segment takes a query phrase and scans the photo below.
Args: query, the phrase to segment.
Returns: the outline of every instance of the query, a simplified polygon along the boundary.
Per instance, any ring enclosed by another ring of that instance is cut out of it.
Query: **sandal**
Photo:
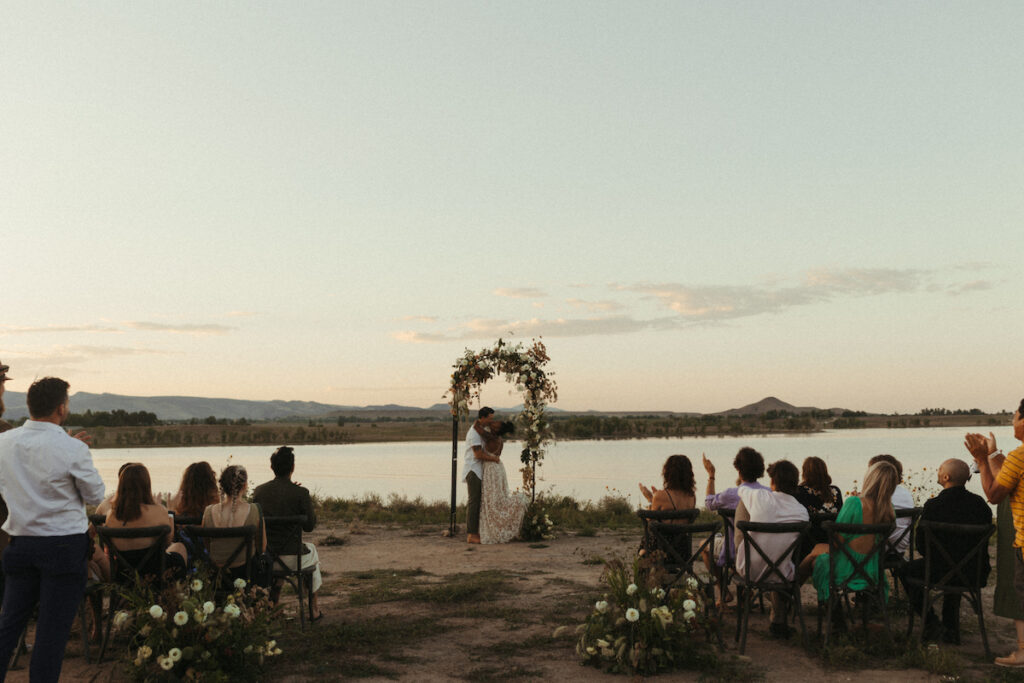
[[[1019,668],[1024,667],[1024,643],[1018,642],[1018,649],[1009,655],[1004,657],[997,657],[994,661],[995,665],[1003,667],[1014,668]]]

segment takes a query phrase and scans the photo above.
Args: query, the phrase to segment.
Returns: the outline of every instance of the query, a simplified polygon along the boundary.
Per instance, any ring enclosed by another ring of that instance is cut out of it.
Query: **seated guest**
[[[764,461],[762,455],[751,447],[743,447],[737,453],[732,464],[738,472],[737,485],[715,494],[715,467],[708,458],[702,454],[702,460],[709,477],[706,491],[705,506],[709,511],[725,510],[735,510],[740,500],[738,492],[740,488],[750,488],[771,490],[756,481],[764,474]],[[722,568],[733,559],[734,544],[732,527],[727,524],[724,537],[716,540],[715,549],[716,559],[713,563],[709,554],[706,550],[703,558],[706,565],[722,586],[722,602],[732,601],[732,595],[722,581]]]
[[[869,459],[869,467],[879,462],[886,462],[890,464],[896,469],[899,479],[892,496],[892,505],[895,510],[915,508],[913,497],[909,490],[902,486],[903,472],[902,464],[893,455],[881,454]],[[891,541],[895,542],[912,523],[912,517],[900,517],[895,519],[895,527],[890,537]],[[906,533],[896,546],[897,553],[902,554],[909,548],[910,534]]]
[[[661,491],[652,485],[649,489],[641,483],[639,487],[642,494],[649,503],[649,510],[685,510],[695,508],[696,503],[695,492],[695,478],[691,463],[688,457],[684,455],[671,455],[664,463],[662,472],[663,480],[663,487]]]
[[[945,523],[987,525],[992,523],[991,509],[983,498],[966,490],[965,485],[970,477],[970,469],[966,462],[958,459],[948,459],[939,468],[937,478],[943,489],[937,496],[925,502],[921,519]],[[958,645],[960,641],[959,618],[961,598],[960,594],[948,594],[943,597],[942,619],[940,624],[933,610],[929,609],[924,626],[926,635],[933,639],[941,630],[943,642]],[[950,560],[955,564],[964,558],[977,543],[977,539],[973,540],[960,535],[950,535],[935,531],[933,537],[949,554]],[[901,578],[924,579],[925,561],[923,557],[904,565],[901,571]],[[938,552],[933,555],[930,568],[932,580],[939,580],[952,568]],[[919,613],[925,597],[920,586],[905,584],[911,608]],[[990,570],[989,556],[986,549],[983,559],[982,573],[986,580]],[[925,534],[918,532],[916,547],[923,555],[925,551]],[[962,569],[967,576],[972,576],[976,567]]]
[[[95,509],[93,514],[102,515],[106,516],[113,507],[116,494],[116,488],[115,491],[110,493]],[[126,462],[119,467],[118,474],[118,481],[126,468],[132,465],[137,465],[142,463]]]
[[[162,505],[155,503],[152,493],[149,471],[144,465],[133,463],[123,469],[120,475],[114,505],[107,515],[105,526],[112,528],[136,528],[166,525],[173,527],[168,511]],[[113,544],[127,561],[137,565],[144,557],[152,543],[152,539],[141,538],[137,539],[112,539]],[[171,543],[170,531],[161,544],[166,548],[165,566],[183,577],[185,569],[185,548],[179,543]],[[140,574],[154,576],[159,573],[159,557],[154,554],[147,566],[138,568]],[[121,574],[120,580],[130,580],[134,578]]]
[[[252,498],[262,509],[265,516],[304,516],[306,521],[301,525],[303,531],[311,532],[316,524],[316,516],[308,489],[291,481],[295,462],[293,449],[283,445],[272,454],[270,461],[275,478],[257,487]],[[322,579],[317,550],[313,543],[303,542],[301,548],[294,544],[295,528],[275,528],[269,530],[267,538],[270,549],[292,568],[296,568],[296,559],[301,558],[301,567],[314,567],[311,584],[313,592],[310,608],[313,622],[319,620],[322,616],[316,593],[322,585]],[[284,579],[280,579],[271,586],[270,597],[275,605],[278,601]]]
[[[220,500],[216,475],[208,462],[197,462],[189,465],[184,472],[178,490],[172,498],[169,507],[178,517],[201,519],[206,508]]]
[[[220,477],[220,487],[223,495],[221,501],[207,507],[203,513],[202,526],[210,528],[225,528],[247,526],[262,527],[259,508],[245,501],[244,497],[248,487],[247,473],[244,467],[237,465],[230,465],[223,470]],[[238,542],[233,539],[209,539],[209,557],[217,567],[228,569],[228,575],[232,578],[246,578],[245,555],[244,551],[239,553],[228,567],[224,567],[238,546]],[[264,529],[262,534],[257,538],[255,552],[262,553],[266,547],[266,534]]]
[[[863,490],[859,496],[851,496],[845,501],[835,522],[843,524],[886,524],[894,522],[894,513],[892,502],[892,493],[900,479],[896,468],[887,462],[878,462],[870,467],[865,477]],[[827,543],[816,545],[810,554],[801,562],[798,573],[802,581],[813,575],[813,583],[817,591],[819,601],[826,601],[830,596],[829,579],[829,547]],[[872,548],[876,540],[868,535],[852,535],[843,539],[855,559],[860,563]],[[840,584],[854,574],[854,565],[844,552],[836,556],[835,581]],[[881,574],[880,564],[876,558],[864,567],[872,580],[879,581]],[[848,584],[852,590],[867,588],[868,584],[864,578],[857,577]],[[883,581],[886,592],[889,586]]]
[[[781,523],[804,522],[809,520],[809,512],[794,496],[798,487],[798,472],[796,466],[786,460],[780,460],[770,465],[767,470],[770,478],[770,490],[762,488],[742,487],[738,489],[740,501],[736,510],[735,522],[746,521],[764,523]],[[781,556],[798,536],[798,532],[783,534],[770,534],[751,532],[751,539],[775,562],[782,560],[779,566],[786,578],[791,580],[795,573],[792,552],[786,559]],[[789,605],[784,605],[780,596],[773,592],[771,598],[772,605],[770,631],[771,635],[786,637],[791,633],[786,621]],[[749,574],[752,580],[760,579],[767,568],[763,557],[752,549],[750,558],[751,564]],[[744,576],[746,561],[742,537],[737,533],[736,560],[736,572]],[[778,576],[770,579],[778,581]]]
[[[796,499],[803,504],[810,514],[837,514],[842,506],[842,494],[838,487],[833,485],[825,461],[818,457],[812,456],[805,459],[802,465],[802,481],[795,495]],[[827,542],[827,533],[816,523],[812,528],[809,536],[798,551],[798,559],[801,560],[810,552],[814,545]]]

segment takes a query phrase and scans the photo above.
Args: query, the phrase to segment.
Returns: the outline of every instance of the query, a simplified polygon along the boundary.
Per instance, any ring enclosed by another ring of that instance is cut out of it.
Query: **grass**
[[[511,576],[494,571],[487,571],[447,576],[443,582],[424,583],[417,580],[430,575],[420,569],[395,571],[383,570],[349,573],[344,580],[351,588],[350,605],[361,606],[403,600],[420,602],[449,604],[487,602],[492,601],[500,595],[511,591]]]

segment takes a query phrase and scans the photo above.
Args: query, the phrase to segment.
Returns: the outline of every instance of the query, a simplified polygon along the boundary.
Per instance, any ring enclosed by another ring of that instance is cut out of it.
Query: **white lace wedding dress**
[[[510,493],[504,464],[500,462],[482,462],[483,473],[479,530],[482,544],[505,543],[518,536],[528,503],[528,495],[518,492]]]

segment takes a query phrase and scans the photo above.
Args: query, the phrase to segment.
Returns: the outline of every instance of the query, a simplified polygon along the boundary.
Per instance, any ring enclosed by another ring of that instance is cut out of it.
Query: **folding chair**
[[[744,655],[751,602],[755,591],[762,595],[766,592],[775,592],[785,597],[794,608],[800,625],[802,639],[807,638],[800,598],[801,585],[796,578],[796,568],[793,563],[794,555],[808,534],[811,526],[811,522],[775,523],[759,523],[739,520],[736,525],[742,539],[744,566],[742,571],[734,575],[733,580],[743,589],[742,610],[737,622],[736,639],[739,643],[739,653]],[[770,557],[753,535],[793,535],[792,540],[777,557]],[[789,562],[788,573],[782,565]],[[759,566],[755,567],[752,559],[756,559]]]
[[[275,582],[279,580],[287,581],[294,589],[299,601],[300,630],[304,630],[306,622],[306,609],[310,610],[308,617],[311,621],[314,616],[312,612],[313,590],[312,582],[315,566],[301,567],[301,555],[278,554],[274,548],[289,547],[303,549],[302,536],[302,526],[308,519],[303,515],[296,516],[268,516],[264,518],[268,539],[268,548],[273,564],[272,576]],[[294,567],[288,562],[294,560]]]
[[[188,535],[198,546],[190,557],[193,570],[206,565],[211,572],[217,586],[222,591],[232,590],[225,586],[225,578],[230,579],[243,578],[249,586],[252,582],[252,561],[256,551],[256,538],[259,527],[255,525],[232,527],[209,527],[189,525],[184,528]],[[228,543],[235,542],[225,562],[219,564],[214,562],[210,554],[210,546],[213,541]],[[244,563],[237,567],[232,567],[240,556],[244,556]]]
[[[910,517],[910,523],[900,531],[896,538],[886,538],[886,546],[882,561],[884,569],[888,571],[893,579],[894,589],[898,595],[899,583],[897,576],[902,568],[907,564],[907,557],[897,548],[908,540],[908,546],[912,548],[914,544],[914,529],[923,512],[923,507],[903,508],[895,509],[896,520]]]
[[[883,614],[887,634],[891,638],[891,630],[885,602],[885,589],[887,585],[881,561],[886,541],[895,524],[842,524],[834,522],[824,522],[822,526],[828,534],[829,597],[825,604],[827,618],[824,645],[829,645],[833,623],[833,612],[836,607],[843,613],[850,593],[856,594],[862,612],[863,628],[867,631],[869,602],[875,604]],[[873,540],[871,549],[859,558],[850,548],[845,537],[871,535]],[[836,569],[838,556],[844,557],[852,567],[850,574],[843,578],[837,577]],[[818,634],[821,635],[822,601],[818,600]],[[872,564],[878,569],[875,573],[871,571]],[[864,583],[859,588],[855,583]]]
[[[159,583],[163,578],[166,568],[164,549],[165,541],[171,530],[170,525],[130,528],[114,528],[103,525],[95,527],[101,548],[106,552],[110,560],[111,584],[141,584],[147,581]],[[150,539],[150,545],[135,560],[125,555],[113,542],[119,539]],[[102,662],[109,641],[114,611],[120,602],[115,591],[109,591],[107,621],[97,661]],[[152,570],[154,563],[158,569],[155,575]]]
[[[927,614],[938,595],[953,594],[964,595],[977,616],[986,657],[990,659],[991,655],[984,620],[981,592],[987,582],[989,564],[988,547],[990,538],[995,532],[995,526],[991,524],[974,525],[945,523],[922,519],[918,524],[918,533],[924,533],[924,573],[922,577],[904,575],[904,580],[907,584],[922,587],[924,598],[921,611],[922,624],[918,637],[919,644],[923,639]],[[958,560],[952,559],[946,545],[951,537],[963,537],[966,544],[975,541],[970,550]],[[913,605],[909,612],[907,638],[913,633],[914,612]],[[911,561],[915,549],[911,545]],[[946,568],[943,574],[938,570]]]

